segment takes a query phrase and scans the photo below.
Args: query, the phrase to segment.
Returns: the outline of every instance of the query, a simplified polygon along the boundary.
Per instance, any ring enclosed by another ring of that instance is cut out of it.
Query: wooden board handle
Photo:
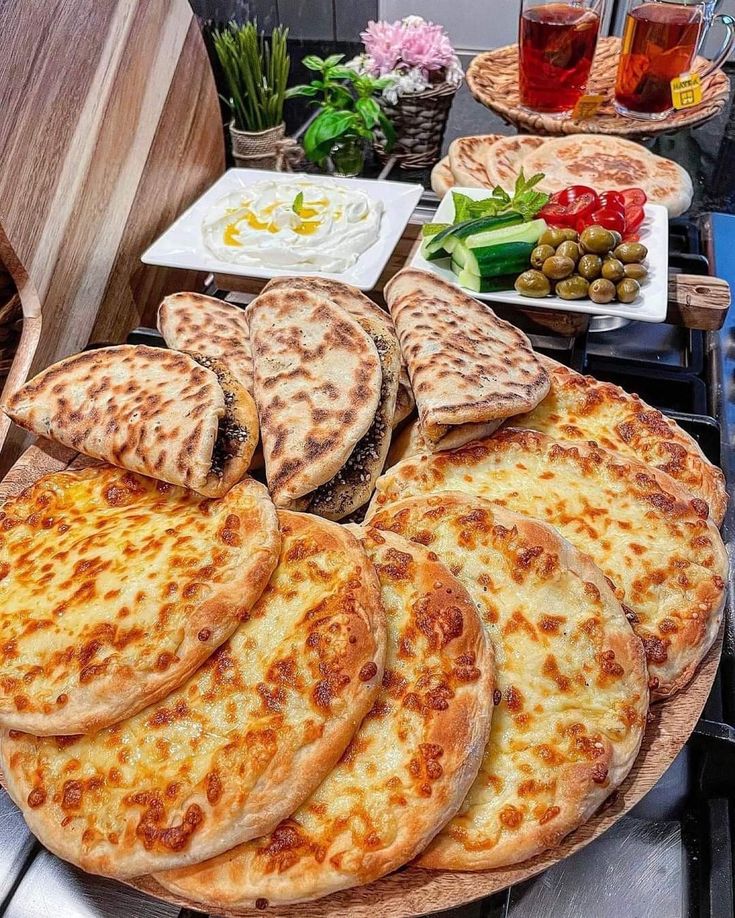
[[[666,322],[704,331],[715,331],[722,328],[731,302],[731,293],[729,284],[723,279],[715,277],[680,274],[671,274],[669,278],[669,296],[667,317]]]

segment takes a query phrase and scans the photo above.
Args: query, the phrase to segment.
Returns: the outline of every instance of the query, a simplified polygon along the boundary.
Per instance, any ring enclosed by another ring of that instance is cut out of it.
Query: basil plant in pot
[[[312,98],[321,108],[307,129],[302,141],[305,154],[309,160],[337,175],[350,176],[359,175],[363,168],[367,146],[375,141],[378,135],[386,138],[388,144],[392,144],[395,134],[393,126],[376,99],[389,81],[358,72],[342,63],[343,55],[336,54],[323,59],[311,54],[303,59],[304,66],[318,75],[310,83],[293,87],[287,91],[287,98],[298,96]]]
[[[239,25],[233,21],[221,30],[215,29],[212,34],[214,48],[222,69],[228,95],[223,97],[233,116],[229,126],[233,156],[237,165],[255,168],[289,169],[289,156],[297,145],[286,136],[283,112],[290,67],[290,60],[287,50],[288,29],[279,27],[274,29],[269,40],[257,27],[257,22],[251,21]]]

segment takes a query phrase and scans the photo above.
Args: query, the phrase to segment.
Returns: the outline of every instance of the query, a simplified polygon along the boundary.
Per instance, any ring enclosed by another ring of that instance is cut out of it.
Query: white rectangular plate
[[[479,300],[527,307],[546,308],[595,315],[613,315],[646,322],[657,323],[664,321],[667,313],[668,297],[668,212],[664,206],[647,204],[645,208],[645,220],[639,233],[641,241],[648,249],[647,265],[649,272],[638,299],[633,304],[612,303],[604,305],[595,304],[589,299],[569,301],[553,296],[537,299],[522,296],[513,290],[489,293],[467,292]],[[440,223],[452,223],[454,218],[454,205],[451,191],[457,191],[476,199],[481,199],[489,196],[487,190],[461,187],[452,189],[442,198],[433,222]],[[419,248],[411,261],[412,266],[434,273],[452,283],[457,283],[457,278],[446,261],[430,262],[423,258]]]
[[[296,276],[300,274],[316,274],[348,283],[363,290],[373,289],[398,242],[424,190],[422,185],[364,179],[349,179],[329,176],[330,180],[363,192],[374,200],[382,202],[384,207],[379,236],[375,243],[363,253],[348,271],[335,274],[310,270],[263,268],[235,264],[219,259],[205,247],[202,235],[202,221],[212,206],[225,195],[263,180],[277,180],[292,181],[296,178],[304,178],[318,182],[319,176],[277,172],[253,169],[230,169],[162,234],[146,251],[140,259],[146,264],[216,273],[269,279],[278,276]]]

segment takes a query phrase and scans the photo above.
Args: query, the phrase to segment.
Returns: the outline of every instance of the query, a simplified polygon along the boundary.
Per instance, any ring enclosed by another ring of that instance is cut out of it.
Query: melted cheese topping
[[[377,481],[376,509],[406,496],[453,490],[479,495],[509,509],[552,524],[570,542],[589,555],[614,584],[637,634],[643,639],[654,689],[665,694],[687,682],[717,634],[724,602],[727,559],[719,532],[708,518],[707,505],[680,492],[673,480],[666,491],[646,466],[586,444],[560,443],[536,432],[510,430],[446,454],[404,460]]]
[[[462,869],[499,867],[529,858],[557,842],[592,813],[632,767],[642,738],[647,710],[647,677],[643,655],[620,606],[598,571],[549,529],[475,498],[446,493],[435,497],[401,501],[376,513],[370,524],[429,546],[467,589],[479,607],[496,654],[495,712],[482,766],[461,810],[418,862],[427,866]]]
[[[294,514],[281,514],[282,546],[280,562],[259,602],[244,617],[238,629],[184,685],[161,702],[116,725],[89,736],[40,738],[12,732],[2,736],[1,757],[9,788],[34,833],[52,851],[90,871],[124,878],[205,859],[256,835],[269,831],[313,790],[343,750],[377,690],[381,664],[380,622],[375,619],[379,596],[362,550],[333,524]]]
[[[492,704],[493,660],[476,609],[468,594],[428,552],[392,535],[368,532],[364,542],[378,574],[388,627],[388,644],[382,690],[338,765],[301,808],[267,837],[256,839],[207,863],[156,877],[170,890],[213,908],[253,905],[256,899],[277,903],[303,901],[373,879],[395,869],[414,856],[459,805],[474,776],[487,735]]]
[[[236,628],[240,615],[259,597],[278,558],[278,522],[265,488],[253,481],[245,482],[218,504],[185,490],[106,465],[77,472],[65,472],[41,479],[19,497],[5,502],[0,513],[0,724],[40,732],[77,732],[103,725],[141,708],[180,682]]]
[[[678,481],[690,492],[708,503],[714,520],[719,525],[723,520],[728,498],[722,472],[707,461],[697,443],[674,422],[633,395],[614,385],[583,376],[551,360],[543,360],[553,383],[548,395],[532,412],[512,418],[512,426],[536,430],[562,440],[593,440],[603,447],[640,460],[666,473]]]

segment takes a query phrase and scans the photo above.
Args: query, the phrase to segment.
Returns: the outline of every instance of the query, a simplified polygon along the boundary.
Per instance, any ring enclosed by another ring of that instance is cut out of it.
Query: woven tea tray
[[[648,137],[689,127],[703,123],[721,112],[730,94],[730,79],[720,69],[703,81],[703,103],[698,107],[679,111],[659,122],[641,121],[621,116],[613,106],[613,94],[621,43],[619,38],[607,37],[599,40],[587,92],[605,95],[606,99],[595,116],[586,120],[577,120],[527,112],[520,105],[518,81],[518,45],[511,45],[483,53],[474,58],[467,72],[466,79],[471,92],[476,99],[525,132],[543,134],[600,133],[636,138]],[[703,68],[707,62],[697,57],[696,68]]]

